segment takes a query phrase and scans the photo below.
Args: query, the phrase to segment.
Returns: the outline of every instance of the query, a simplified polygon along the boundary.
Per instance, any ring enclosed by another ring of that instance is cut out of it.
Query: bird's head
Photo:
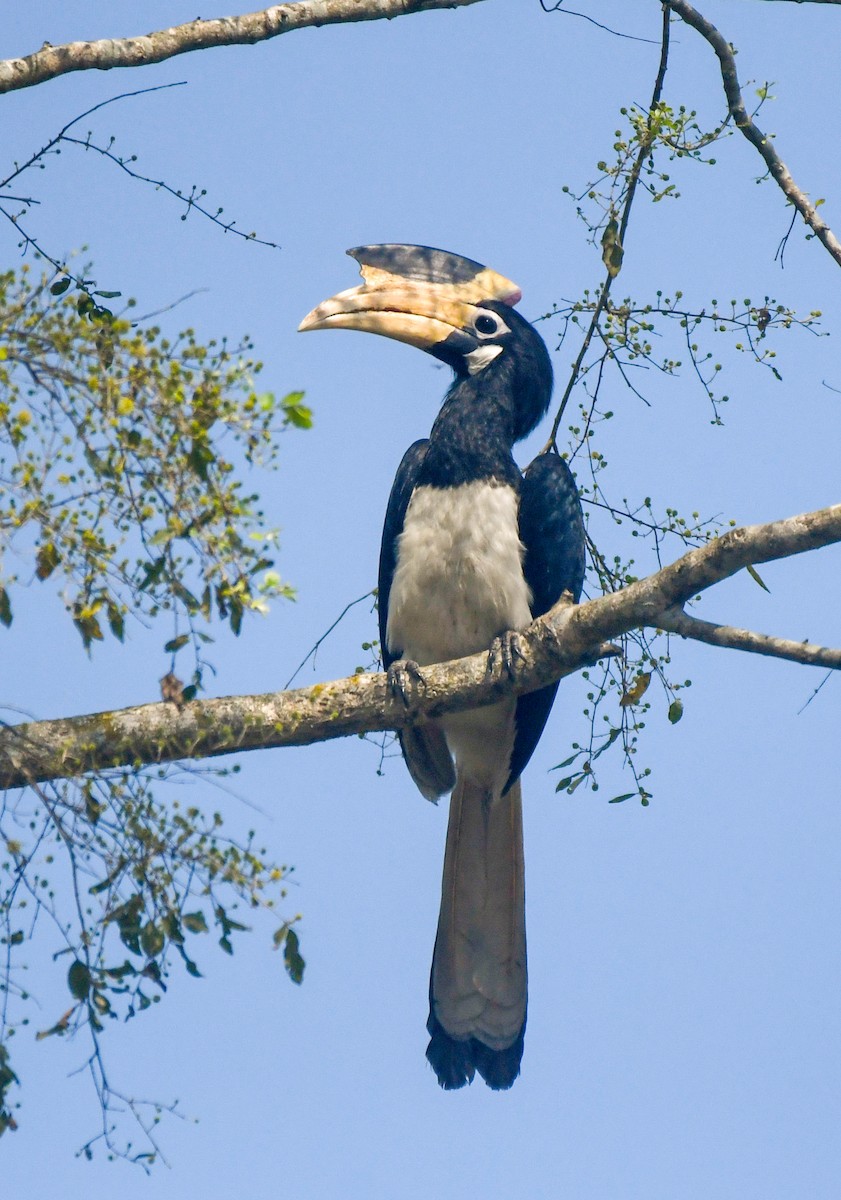
[[[414,245],[388,244],[357,247],[347,253],[359,262],[364,283],[325,300],[304,318],[298,330],[353,329],[376,333],[419,347],[452,367],[458,378],[505,388],[517,399],[516,441],[531,431],[547,410],[552,390],[552,370],[545,344],[534,328],[513,307],[522,296],[515,283],[477,262],[446,251]]]

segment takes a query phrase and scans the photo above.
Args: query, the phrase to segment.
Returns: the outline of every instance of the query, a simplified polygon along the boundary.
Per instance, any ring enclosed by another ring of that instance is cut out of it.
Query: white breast
[[[398,540],[397,563],[390,594],[387,639],[389,649],[422,665],[468,655],[487,647],[495,636],[506,630],[523,628],[531,622],[530,593],[522,572],[524,549],[518,535],[518,497],[512,488],[485,480],[448,488],[419,487],[414,493],[408,507],[403,531]]]

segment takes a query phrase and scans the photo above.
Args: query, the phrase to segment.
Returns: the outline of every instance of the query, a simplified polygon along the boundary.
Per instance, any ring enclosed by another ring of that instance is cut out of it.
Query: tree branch
[[[118,711],[7,727],[0,732],[0,787],[9,788],[105,769],[212,756],[260,748],[300,745],[372,731],[398,730],[416,721],[493,703],[504,696],[532,691],[614,652],[609,640],[637,627],[672,628],[684,636],[786,658],[795,657],[792,643],[732,629],[710,634],[710,626],[678,612],[695,595],[746,567],[841,542],[841,504],[776,522],[734,530],[627,588],[576,607],[566,597],[521,634],[522,659],[513,678],[489,671],[486,652],[425,669],[408,706],[391,693],[386,675],[360,675],[295,691],[194,701],[180,709],[171,703],[159,703]],[[798,648],[800,661],[841,668],[841,651]]]
[[[747,630],[705,621],[687,614],[681,608],[664,614],[660,628],[687,638],[704,642],[717,647],[737,649],[808,665],[820,666],[831,669],[841,669],[841,649],[831,649],[818,646],[806,641],[798,642],[766,635]]]
[[[787,167],[775,150],[772,142],[758,127],[746,111],[737,74],[734,54],[731,46],[715,26],[699,13],[685,0],[662,0],[666,5],[705,38],[714,50],[719,60],[722,79],[729,110],[736,126],[759,153],[777,184],[836,262],[841,266],[841,245],[828,226],[819,216],[816,208],[795,182]]]
[[[418,12],[466,6],[483,0],[298,0],[242,15],[195,21],[135,37],[76,42],[55,46],[45,43],[42,49],[28,56],[0,61],[0,93],[37,85],[74,71],[147,66],[189,52],[225,46],[259,43],[296,29],[333,24],[389,19]]]

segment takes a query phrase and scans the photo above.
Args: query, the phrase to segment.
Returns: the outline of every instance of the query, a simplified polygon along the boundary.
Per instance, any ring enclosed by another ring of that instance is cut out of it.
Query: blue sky
[[[631,787],[615,763],[598,791],[556,796],[550,769],[584,733],[581,680],[564,683],[549,730],[524,779],[531,1008],[522,1076],[510,1093],[440,1092],[424,1059],[427,978],[437,912],[445,811],[424,803],[396,758],[379,777],[377,752],[361,740],[243,757],[236,798],[194,789],[238,829],[256,828],[277,859],[294,864],[307,974],[301,989],[287,982],[266,925],[238,944],[233,961],[206,946],[200,982],[174,976],[165,1004],[105,1036],[116,1084],[138,1095],[174,1099],[195,1122],[170,1122],[161,1133],[171,1166],[148,1180],[134,1167],[72,1158],[97,1121],[86,1080],[67,1076],[85,1057],[82,1044],[17,1040],[24,1106],[19,1133],[3,1139],[3,1195],[81,1197],[115,1187],[126,1200],[289,1191],[301,1200],[521,1194],[537,1200],[775,1200],[837,1196],[841,966],[836,687],[832,680],[800,715],[821,674],[804,668],[675,642],[675,676],[692,679],[681,724],[670,727],[663,704],[652,711],[641,757],[653,767],[651,806],[606,803]],[[488,4],[383,23],[300,32],[267,45],[191,55],[144,71],[77,75],[4,97],[4,159],[20,159],[76,114],[116,93],[183,79],[188,86],[115,104],[90,125],[174,187],[207,187],[210,202],[282,248],[275,252],[232,238],[88,156],[63,153],[36,181],[42,203],[29,222],[57,256],[87,245],[101,286],[136,296],[142,313],[202,288],[166,319],[209,336],[250,332],[272,390],[306,389],[316,427],[286,436],[279,473],[259,482],[270,521],[283,527],[279,568],[300,596],[216,647],[217,694],[276,690],[345,604],[372,587],[388,488],[405,446],[428,431],[448,376],[431,358],[377,338],[295,335],[298,320],[322,298],[356,281],[347,246],[394,239],[442,246],[487,262],[523,287],[522,313],[533,318],[600,281],[602,267],[561,187],[584,185],[611,145],[620,106],[649,98],[658,49],[540,9],[536,0],[488,0]],[[729,357],[725,428],[712,428],[708,406],[689,372],[665,387],[651,380],[651,409],[611,383],[615,419],[600,436],[618,494],[755,523],[836,502],[839,445],[835,340],[794,332],[779,340],[780,381]],[[641,295],[683,287],[689,301],[770,294],[800,310],[823,309],[825,329],[838,329],[837,266],[797,228],[781,271],[773,256],[791,214],[741,137],[718,147],[719,167],[676,166],[682,200],[637,207],[616,291]],[[840,228],[836,12],[829,6],[708,2],[702,8],[738,46],[741,80],[774,81],[762,118],[796,178]],[[160,630],[85,656],[53,595],[33,591],[3,641],[0,700],[46,717],[147,702],[166,667]],[[837,645],[837,549],[763,568],[770,595],[740,576],[705,598],[700,616]],[[136,33],[194,18],[194,5],[151,0],[142,7],[44,2],[8,15],[0,39],[4,57],[65,40]],[[691,31],[677,28],[665,98],[714,119],[722,112],[714,55]],[[308,679],[342,677],[357,665],[376,622],[363,605],[326,642]],[[587,4],[595,19],[643,39],[659,36],[659,5]],[[42,1025],[57,1016],[64,969],[47,946],[31,983],[44,1002]],[[622,547],[624,532],[603,526],[605,548]],[[14,238],[3,229],[5,263],[17,261]],[[572,356],[567,346],[554,358],[558,379]]]

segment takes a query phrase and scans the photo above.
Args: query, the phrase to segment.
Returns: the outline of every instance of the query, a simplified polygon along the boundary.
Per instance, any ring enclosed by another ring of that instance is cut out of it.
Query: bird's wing
[[[583,584],[585,565],[585,535],[579,495],[573,476],[566,462],[555,452],[539,455],[526,470],[522,486],[519,519],[520,539],[525,548],[524,573],[533,597],[531,607],[533,618],[542,615],[568,590],[578,602]],[[530,758],[542,733],[557,691],[557,683],[519,697],[516,712],[516,730],[506,791],[517,780]]]
[[[387,668],[402,655],[402,646],[389,650],[387,638],[390,593],[398,555],[398,540],[404,526],[406,514],[428,446],[426,438],[414,443],[405,454],[398,469],[387,506],[380,556],[378,583],[378,602],[380,641],[383,665]],[[427,799],[434,800],[451,790],[455,781],[453,763],[443,732],[434,723],[405,728],[399,738],[405,761],[415,784]]]
[[[406,452],[399,466],[390,495],[386,512],[380,553],[378,583],[378,604],[380,641],[383,664],[387,669],[399,656],[399,652],[390,653],[387,643],[387,630],[390,592],[397,561],[397,542],[402,531],[408,506],[427,450],[428,440],[422,439],[415,442]]]

